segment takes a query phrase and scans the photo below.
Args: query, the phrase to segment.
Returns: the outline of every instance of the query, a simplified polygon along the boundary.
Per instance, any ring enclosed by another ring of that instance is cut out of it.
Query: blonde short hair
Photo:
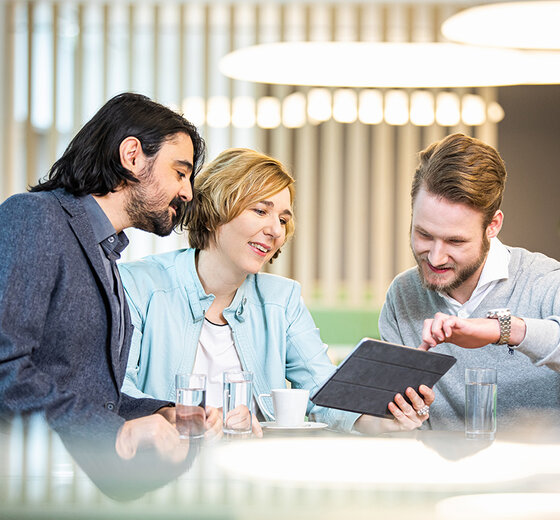
[[[286,188],[289,189],[291,205],[293,204],[295,193],[294,180],[283,165],[278,160],[253,150],[241,148],[232,148],[221,153],[200,172],[195,179],[194,188],[194,202],[187,226],[189,245],[197,249],[206,249],[214,239],[217,229],[235,218],[251,205],[279,192]],[[296,226],[292,217],[286,224],[286,242],[293,234]],[[276,258],[280,251],[272,257]]]

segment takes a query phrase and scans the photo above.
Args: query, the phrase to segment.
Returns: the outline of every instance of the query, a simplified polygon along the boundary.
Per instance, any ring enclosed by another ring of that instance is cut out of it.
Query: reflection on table
[[[441,432],[423,431],[374,437],[343,435],[327,430],[312,430],[296,435],[267,434],[263,440],[221,441],[203,446],[189,469],[163,486],[131,501],[118,502],[105,496],[74,461],[59,439],[37,418],[26,423],[18,419],[0,435],[0,518],[165,518],[265,519],[286,518],[418,519],[509,518],[539,519],[560,517],[560,444],[550,440],[559,437],[544,431],[539,443],[534,431],[520,442],[520,436],[498,436],[494,442],[467,441],[462,432]]]

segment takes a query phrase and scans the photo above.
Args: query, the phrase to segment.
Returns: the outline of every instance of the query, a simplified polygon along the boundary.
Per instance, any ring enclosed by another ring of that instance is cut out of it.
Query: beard
[[[431,282],[426,279],[422,265],[429,262],[426,255],[418,256],[413,249],[413,254],[418,265],[418,271],[421,282],[424,288],[445,293],[449,293],[457,289],[467,281],[472,276],[473,276],[484,262],[490,247],[490,240],[483,234],[479,255],[472,263],[460,268],[455,264],[444,266],[452,269],[456,276],[450,281],[446,283]],[[437,278],[438,273],[430,273]]]
[[[186,211],[186,203],[179,197],[175,197],[172,201],[168,202],[165,195],[160,189],[153,178],[153,163],[147,166],[144,173],[138,176],[139,183],[130,184],[129,193],[125,208],[132,227],[156,234],[161,237],[168,236],[183,218]],[[169,211],[170,206],[176,210],[174,215]]]

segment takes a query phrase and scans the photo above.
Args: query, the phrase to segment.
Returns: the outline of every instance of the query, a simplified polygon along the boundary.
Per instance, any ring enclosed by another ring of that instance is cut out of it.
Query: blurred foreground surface
[[[101,475],[78,456],[73,456],[41,420],[36,418],[24,421],[17,419],[5,427],[0,435],[0,518],[20,519],[104,519],[108,518],[161,519],[262,519],[299,518],[328,520],[341,518],[366,519],[485,519],[548,519],[560,517],[560,433],[533,422],[530,429],[506,436],[498,434],[495,442],[466,440],[462,432],[416,432],[377,437],[346,436],[323,430],[294,435],[267,434],[263,440],[222,441],[193,447],[189,463],[179,473],[175,468],[166,474],[153,465],[120,468],[107,464],[108,475]],[[84,450],[95,454],[95,446]],[[104,464],[103,454],[98,458]]]

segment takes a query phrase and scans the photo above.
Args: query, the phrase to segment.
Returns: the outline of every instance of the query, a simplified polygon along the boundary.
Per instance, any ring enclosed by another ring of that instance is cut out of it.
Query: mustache
[[[173,220],[177,223],[182,221],[187,211],[187,207],[188,203],[184,201],[179,197],[175,197],[170,204],[175,210],[176,214]]]
[[[417,263],[424,262],[430,266],[436,269],[455,269],[456,265],[454,264],[433,265],[428,259],[427,255],[416,256],[417,262]]]
[[[427,260],[425,261],[431,266],[436,269],[453,269],[454,267],[454,265],[449,265],[445,264],[441,265],[437,265],[437,266],[432,264]]]

